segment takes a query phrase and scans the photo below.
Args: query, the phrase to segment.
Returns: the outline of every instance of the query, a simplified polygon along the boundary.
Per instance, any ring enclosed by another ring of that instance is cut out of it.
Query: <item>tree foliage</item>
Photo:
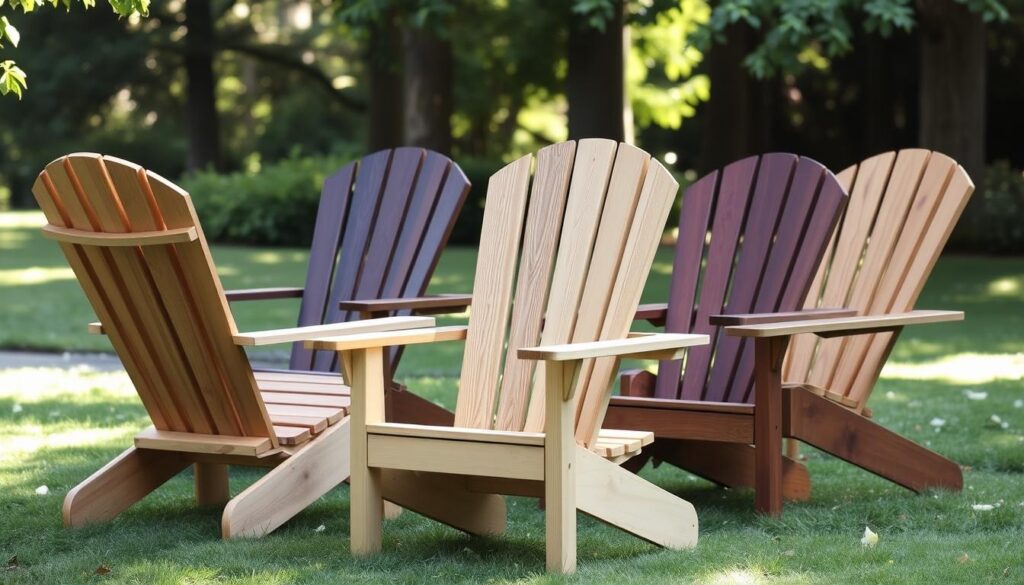
[[[93,8],[97,0],[0,0],[0,10],[6,9],[12,13],[20,9],[25,14],[30,13],[39,8],[63,8],[69,12],[75,3],[79,3],[86,9]],[[27,88],[27,73],[23,70],[11,59],[0,60],[0,95],[14,94],[20,99]],[[114,12],[122,17],[148,14],[150,0],[108,0],[109,4]],[[7,15],[0,15],[0,50],[9,46],[17,48],[21,40],[21,33],[10,21]]]

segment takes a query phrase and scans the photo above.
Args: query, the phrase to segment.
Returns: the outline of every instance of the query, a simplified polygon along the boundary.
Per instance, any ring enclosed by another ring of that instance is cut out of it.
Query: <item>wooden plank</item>
[[[312,434],[318,434],[328,427],[328,420],[323,417],[293,416],[294,415],[277,415],[271,414],[271,421],[274,427],[285,427],[289,426],[307,428]]]
[[[512,290],[524,218],[532,157],[524,156],[496,173],[489,180],[487,205],[485,209],[481,232],[484,236],[480,245],[474,282],[470,321],[457,400],[455,426],[474,428],[492,428],[500,363],[509,318]]]
[[[310,440],[311,434],[308,428],[292,426],[277,426],[273,426],[276,437],[281,445],[294,446],[302,444]]]
[[[714,315],[709,320],[713,325],[720,326],[745,325],[794,321],[801,321],[810,319],[844,317],[851,317],[857,314],[857,310],[849,309],[812,308],[789,311],[758,313]]]
[[[342,231],[347,222],[353,181],[359,162],[354,162],[344,166],[324,181],[316,218],[302,301],[300,305],[298,321],[298,326],[318,325],[323,323],[326,314],[330,288],[336,268],[336,264]],[[293,346],[289,364],[290,369],[304,370],[312,367],[312,353],[297,342]]]
[[[660,235],[667,220],[678,189],[678,184],[667,170],[653,158],[650,163],[614,283],[600,334],[601,339],[620,339],[629,329],[660,241]],[[589,446],[596,438],[611,394],[610,389],[618,368],[618,359],[602,359],[594,362],[588,385],[581,398],[582,408],[579,412],[576,433],[577,440]],[[688,336],[686,342],[695,347],[708,341],[705,336]],[[680,355],[674,351],[661,354],[657,352],[647,354],[652,360]]]
[[[384,469],[382,473],[383,494],[389,501],[432,519],[473,535],[501,535],[506,529],[506,507],[504,498],[493,493],[474,492],[467,489],[468,478],[448,475],[400,470]]]
[[[265,287],[267,288],[245,289],[240,289],[225,291],[225,296],[229,302],[241,301],[267,300],[291,298],[301,298],[305,290],[300,287]]]
[[[367,424],[367,432],[373,434],[399,436],[497,443],[536,446],[544,446],[544,434],[483,429],[472,429],[456,427],[443,427],[394,423]]]
[[[393,345],[405,345],[467,339],[468,328],[464,326],[451,326],[447,327],[421,328],[389,332],[375,332],[328,338],[304,342],[311,348],[340,351],[373,347],[385,347]]]
[[[465,294],[442,294],[437,295],[403,298],[386,298],[362,300],[343,301],[338,305],[347,310],[370,313],[411,310],[412,311],[420,311],[434,309],[466,309],[471,303],[473,295]]]
[[[704,401],[689,401],[673,399],[664,399],[645,397],[623,396],[614,396],[610,404],[625,407],[652,408],[676,410],[686,410],[702,412],[712,412],[736,414],[753,416],[753,405],[744,403],[733,403]]]
[[[519,359],[526,359],[552,361],[566,361],[615,356],[626,358],[643,358],[652,354],[673,353],[685,348],[707,344],[708,335],[695,335],[664,333],[653,333],[641,336],[622,339],[607,339],[596,341],[545,346],[533,348],[523,348],[517,351]]]
[[[212,435],[196,433],[186,433],[171,431],[162,431],[151,428],[142,431],[135,436],[134,441],[136,448],[191,453],[208,453],[230,455],[241,455],[255,457],[271,449],[271,442],[269,438],[259,437],[235,437],[223,435]]]
[[[311,406],[318,406],[342,408],[350,406],[350,397],[303,394],[295,393],[262,391],[261,396],[266,404],[285,404]]]
[[[194,241],[198,236],[195,228],[184,228],[169,230],[142,232],[105,233],[57,227],[50,224],[42,227],[43,238],[67,243],[105,247],[133,247],[138,246],[161,245]]]
[[[434,327],[435,319],[431,317],[419,317],[404,316],[400,317],[385,317],[376,319],[292,328],[243,333],[238,333],[233,336],[234,343],[243,346],[259,346],[294,342],[336,336],[381,331],[391,331]]]
[[[576,457],[577,446],[574,437],[575,408],[571,388],[566,386],[575,383],[579,376],[580,362],[564,363],[548,361],[544,365],[545,388],[545,444],[543,450],[543,470],[545,505],[546,563],[548,571],[564,573],[574,572],[576,567],[576,500],[578,488],[576,477],[577,472]]]
[[[383,423],[385,419],[383,353],[381,347],[355,351],[351,355],[351,372],[354,391],[350,424],[351,429],[350,510],[350,547],[353,555],[365,555],[379,550],[381,546],[381,524],[383,520],[383,502],[380,470],[370,468],[370,441],[372,436],[367,433],[366,425]]]
[[[325,419],[331,424],[337,423],[345,416],[347,412],[345,408],[319,407],[291,405],[267,404],[266,407],[267,411],[271,417],[277,417],[282,416],[286,417],[295,416]]]
[[[754,419],[755,511],[771,516],[779,516],[782,512],[782,417],[781,364],[789,339],[785,338],[755,339],[755,402]]]
[[[784,323],[726,327],[726,332],[731,335],[760,338],[769,337],[781,337],[805,333],[837,333],[852,335],[861,330],[873,331],[882,328],[894,328],[912,325],[963,320],[964,314],[960,311],[916,310],[903,313],[884,315],[869,315],[854,317],[787,322]]]
[[[480,476],[530,479],[539,480],[544,478],[543,449],[534,446],[400,436],[369,434],[368,439],[368,463],[371,467]]]
[[[747,414],[653,407],[642,407],[622,406],[617,403],[612,403],[606,413],[604,423],[607,427],[636,429],[652,432],[658,437],[701,440],[748,444],[754,442],[754,423],[751,414]]]
[[[710,215],[718,185],[719,173],[715,171],[694,183],[684,192],[678,221],[679,233],[674,252],[673,269],[669,292],[669,306],[665,319],[665,332],[688,333],[692,332],[697,285],[700,277],[702,260],[709,227]],[[682,362],[675,360],[659,362],[659,375],[656,381],[655,395],[660,398],[678,398],[681,388]],[[756,164],[756,158],[751,160]]]
[[[722,172],[711,229],[711,238],[706,255],[706,264],[700,286],[700,302],[696,309],[696,315],[688,332],[712,335],[712,343],[715,343],[715,329],[707,322],[710,315],[721,313],[742,226],[746,216],[749,196],[741,196],[749,193],[755,180],[758,161],[755,157],[728,165]],[[704,348],[697,348],[688,353],[679,397],[689,400],[701,399],[704,395],[712,356],[712,345]],[[662,392],[655,392],[658,397],[668,397]],[[680,307],[681,312],[689,309],[685,307]],[[675,301],[670,298],[670,306]]]
[[[576,147],[576,143],[570,141],[546,147],[537,153],[537,166],[531,193],[516,287],[500,393],[494,428],[501,430],[523,430],[530,391],[536,366],[532,361],[519,359],[515,352],[520,348],[536,345],[539,341],[557,243],[560,235]]]
[[[301,394],[331,396],[350,396],[350,388],[339,383],[335,384],[312,383],[306,384],[294,382],[284,382],[257,380],[260,391],[283,392]]]

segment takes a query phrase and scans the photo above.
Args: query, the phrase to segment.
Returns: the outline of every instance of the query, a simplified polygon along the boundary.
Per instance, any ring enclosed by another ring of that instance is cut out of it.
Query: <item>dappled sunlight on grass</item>
[[[13,228],[40,228],[47,223],[42,211],[10,211],[0,213],[0,229]]]
[[[1012,354],[995,354],[959,353],[930,361],[918,363],[907,363],[890,360],[882,370],[882,377],[890,379],[923,380],[942,380],[962,384],[981,384],[1000,379],[1021,380],[1024,376],[1024,353]]]
[[[18,426],[18,433],[9,434],[0,431],[5,448],[0,452],[0,461],[15,461],[44,449],[69,448],[79,448],[93,446],[105,446],[113,444],[118,438],[126,446],[132,434],[138,430],[137,425],[125,424],[116,427],[94,428],[82,428],[54,431],[40,425],[27,424]]]
[[[0,286],[12,286],[41,284],[59,281],[74,280],[74,273],[70,267],[32,267],[23,269],[0,270]]]
[[[988,293],[993,296],[1018,297],[1024,293],[1022,285],[1022,277],[1006,277],[997,279],[989,283],[987,287]]]

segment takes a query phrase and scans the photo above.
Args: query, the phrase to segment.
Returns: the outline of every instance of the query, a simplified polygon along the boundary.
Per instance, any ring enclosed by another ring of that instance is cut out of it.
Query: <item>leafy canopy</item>
[[[0,95],[14,94],[20,99],[27,88],[27,74],[12,59],[0,60]],[[79,2],[87,9],[94,7],[97,0],[0,0],[0,11],[5,10],[15,13],[19,7],[23,13],[30,13],[39,8],[48,6],[54,8],[62,7],[69,12],[74,3]],[[108,0],[113,11],[121,17],[137,14],[143,16],[148,14],[150,0]],[[21,36],[18,30],[10,21],[6,15],[0,15],[0,50],[9,45],[17,49],[21,40]]]

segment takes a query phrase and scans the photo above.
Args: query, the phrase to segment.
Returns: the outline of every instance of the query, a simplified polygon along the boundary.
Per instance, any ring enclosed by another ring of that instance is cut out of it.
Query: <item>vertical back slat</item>
[[[299,327],[322,324],[327,311],[327,304],[337,262],[342,229],[346,225],[348,208],[351,200],[351,191],[358,164],[353,161],[325,180],[318,208],[303,294],[300,306],[298,322]],[[306,349],[302,343],[295,343],[291,350],[290,369],[305,370],[312,368],[312,351]]]
[[[519,360],[516,354],[519,348],[538,345],[556,250],[559,239],[576,148],[575,142],[565,142],[541,149],[537,155],[537,166],[531,192],[513,305],[510,330],[501,384],[495,427],[500,430],[520,430],[524,427],[531,383],[535,376],[536,363],[531,360]]]
[[[628,333],[660,241],[665,224],[678,190],[678,184],[661,164],[651,158],[637,204],[631,218],[628,236],[623,246],[617,272],[611,282],[612,292],[604,312],[604,321],[598,339],[624,338]],[[619,363],[618,359],[608,358],[594,361],[589,380],[577,390],[579,401],[583,404],[576,430],[576,440],[589,447],[593,445],[605,416],[610,397],[610,388]],[[581,310],[594,310],[584,305]]]
[[[382,151],[365,157],[359,165],[355,184],[343,235],[333,284],[327,297],[330,301],[325,311],[324,323],[347,321],[348,315],[338,307],[336,300],[352,300],[363,267],[369,241],[369,234],[376,221],[381,199],[386,185],[392,151]],[[313,370],[327,371],[332,369],[336,358],[335,352],[316,351],[313,357]]]
[[[668,310],[665,327],[667,332],[691,332],[697,288],[702,270],[702,261],[712,208],[717,190],[719,172],[715,171],[699,180],[688,188],[683,195],[678,222],[679,229],[674,254],[673,268],[668,300]],[[656,382],[655,397],[674,399],[679,397],[681,383],[682,361],[663,360],[659,364],[659,374]]]
[[[613,141],[602,139],[586,139],[578,142],[575,160],[550,289],[557,292],[549,296],[545,312],[545,320],[540,343],[546,345],[570,342],[576,323],[578,306],[583,293],[605,197],[618,145]],[[528,406],[525,430],[543,430],[544,412],[544,378],[535,376]]]
[[[734,193],[719,192],[719,200],[729,199],[736,202],[743,195],[750,193],[750,201],[747,205],[751,210],[743,228],[742,242],[739,246],[731,285],[728,290],[722,292],[728,296],[721,301],[723,312],[736,314],[752,312],[762,281],[770,276],[767,267],[769,255],[773,248],[776,233],[797,163],[796,155],[780,153],[762,155],[758,168],[757,181],[752,190]],[[713,339],[711,367],[703,397],[708,401],[726,401],[736,368],[741,339],[733,336],[717,335]],[[714,231],[711,238],[714,244],[715,238]]]
[[[488,187],[488,193],[474,283],[469,329],[467,336],[455,416],[455,426],[491,429],[501,358],[508,322],[512,290],[525,212],[532,157],[524,156],[492,175]]]
[[[758,159],[751,158],[728,165],[723,171],[714,212],[706,267],[703,274],[695,319],[689,332],[713,335],[715,330],[708,321],[711,315],[720,313],[732,270],[735,253],[750,196],[755,181]],[[700,400],[706,384],[712,353],[712,345],[695,347],[689,350],[680,394],[683,399]],[[722,197],[723,193],[728,194],[728,200]]]

